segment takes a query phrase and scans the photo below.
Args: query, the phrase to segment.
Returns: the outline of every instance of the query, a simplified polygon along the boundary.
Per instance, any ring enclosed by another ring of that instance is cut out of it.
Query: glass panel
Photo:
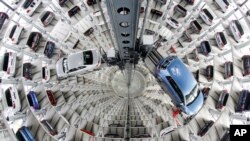
[[[89,65],[93,64],[93,56],[92,51],[87,51],[83,52],[84,63],[85,65]]]

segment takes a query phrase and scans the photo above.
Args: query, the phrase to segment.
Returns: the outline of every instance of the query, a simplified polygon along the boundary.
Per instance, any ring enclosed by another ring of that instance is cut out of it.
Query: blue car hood
[[[169,63],[168,71],[172,77],[173,79],[179,87],[183,94],[185,96],[191,92],[191,91],[197,83],[193,75],[190,71],[185,65],[179,58],[175,58],[177,59],[172,60],[170,64]]]
[[[204,96],[202,92],[200,90],[200,92],[194,101],[189,105],[187,107],[186,111],[188,115],[193,115],[197,113],[202,107],[204,102]]]

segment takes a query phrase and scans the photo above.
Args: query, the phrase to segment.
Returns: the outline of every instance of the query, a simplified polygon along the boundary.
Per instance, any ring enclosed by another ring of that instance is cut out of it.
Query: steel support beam
[[[120,57],[125,63],[130,62],[130,52],[135,50],[135,49],[137,34],[139,19],[139,15],[140,5],[141,1],[139,0],[106,0],[106,4],[107,6],[108,12],[113,30],[117,42],[118,48],[117,46],[119,53]]]

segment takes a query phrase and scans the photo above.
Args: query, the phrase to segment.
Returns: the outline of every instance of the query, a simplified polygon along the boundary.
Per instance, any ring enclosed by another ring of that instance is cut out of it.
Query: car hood
[[[177,59],[173,59],[169,65],[168,70],[173,79],[179,87],[182,92],[184,96],[190,93],[191,91],[197,83],[193,75],[190,71],[185,65],[178,57]]]
[[[56,69],[57,75],[58,77],[62,77],[66,75],[66,74],[63,70],[63,59],[65,58],[62,58],[58,60],[56,64]]]
[[[197,97],[196,98],[191,104],[187,106],[186,110],[188,115],[193,115],[197,113],[202,107],[204,103],[204,96],[202,92],[200,91]]]

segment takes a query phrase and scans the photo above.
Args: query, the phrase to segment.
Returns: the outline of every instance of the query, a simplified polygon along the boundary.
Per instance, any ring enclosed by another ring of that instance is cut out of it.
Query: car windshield
[[[12,99],[10,89],[7,89],[5,92],[5,93],[7,104],[10,108],[12,105]]]
[[[42,78],[45,79],[46,75],[46,68],[44,66],[42,69]]]
[[[145,31],[147,35],[151,35],[155,34],[155,32],[151,30],[147,29],[145,29]]]
[[[166,59],[162,65],[161,64],[161,69],[165,70],[170,62],[167,60]]]
[[[199,23],[195,20],[194,22],[193,20],[193,23],[196,29],[197,28],[199,30],[203,29],[202,28]]]
[[[199,92],[198,90],[197,92],[198,87],[197,83],[195,86],[189,94],[185,96],[186,100],[186,105],[188,105],[192,103],[197,96]]]
[[[46,12],[41,19],[42,22],[44,22],[49,15],[50,13],[51,12],[47,11]]]
[[[67,60],[68,59],[64,58],[62,64],[63,72],[67,72],[68,68]]]
[[[250,68],[250,56],[249,58],[248,56],[243,59],[244,68],[247,68],[245,69]]]
[[[244,32],[240,23],[238,20],[235,20],[235,23],[241,35],[245,34],[244,33]]]
[[[163,63],[162,62],[161,69],[165,70],[169,64],[175,57],[173,55],[172,57],[168,57]]]
[[[33,106],[32,97],[31,99],[31,94],[28,94],[27,96],[29,104],[31,105],[29,106]]]
[[[223,33],[224,32],[220,32],[219,34],[224,45],[227,44],[227,41]]]
[[[223,0],[226,5],[229,6],[229,4],[228,0]]]
[[[17,25],[14,25],[9,35],[9,38],[12,38],[17,27]]]
[[[175,19],[171,18],[169,19],[176,24],[178,24],[178,23]]]
[[[8,67],[9,57],[9,53],[5,53],[4,55],[3,66],[3,71],[7,71]]]
[[[89,65],[93,64],[93,56],[92,51],[85,51],[84,53],[83,51],[84,65]]]
[[[213,17],[210,12],[206,9],[203,10],[206,15],[207,15],[210,20],[213,20]]]
[[[181,6],[181,5],[177,5],[177,6],[179,9],[176,9],[179,10],[180,12],[184,12],[185,13],[186,12],[186,9]],[[179,9],[180,9],[180,10]]]

